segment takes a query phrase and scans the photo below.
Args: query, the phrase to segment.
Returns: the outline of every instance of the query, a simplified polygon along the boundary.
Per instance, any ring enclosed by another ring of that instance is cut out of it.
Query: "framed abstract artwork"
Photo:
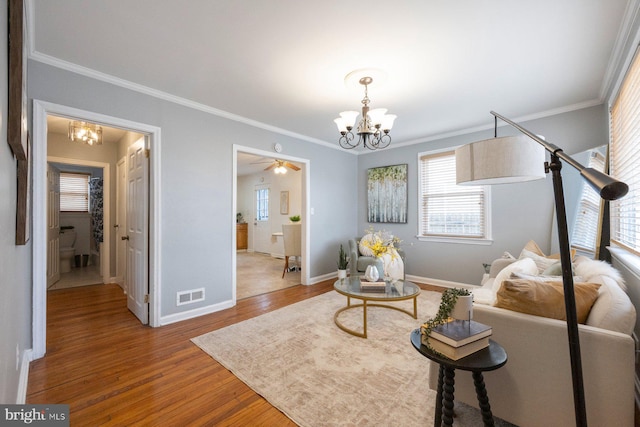
[[[371,223],[407,223],[407,164],[400,164],[389,166],[370,168],[367,172],[367,209],[368,215],[367,220]]]

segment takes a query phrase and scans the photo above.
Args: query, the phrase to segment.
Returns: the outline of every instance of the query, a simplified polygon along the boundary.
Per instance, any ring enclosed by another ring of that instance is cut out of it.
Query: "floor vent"
[[[177,295],[176,305],[178,306],[198,302],[204,300],[205,292],[205,288],[200,288],[198,289],[178,292]]]

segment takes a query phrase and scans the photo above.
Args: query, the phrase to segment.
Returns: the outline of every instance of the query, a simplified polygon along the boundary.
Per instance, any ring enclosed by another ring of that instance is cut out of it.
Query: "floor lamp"
[[[576,425],[583,426],[587,425],[577,317],[570,250],[561,172],[561,160],[577,169],[580,174],[604,200],[616,200],[627,194],[629,188],[626,184],[592,168],[586,168],[566,154],[561,149],[510,120],[491,110],[494,120],[496,133],[498,118],[525,134],[512,137],[493,138],[468,144],[456,149],[456,182],[461,185],[487,185],[520,182],[543,178],[546,173],[552,173],[564,294],[569,348],[571,364]],[[544,151],[550,152],[550,162],[544,162]]]

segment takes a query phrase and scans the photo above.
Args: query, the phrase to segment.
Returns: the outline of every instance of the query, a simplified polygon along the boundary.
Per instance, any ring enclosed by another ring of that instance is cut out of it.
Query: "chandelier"
[[[71,121],[69,124],[68,136],[71,141],[83,143],[90,146],[97,145],[102,145],[102,127],[98,125],[81,121]]]
[[[345,111],[340,113],[340,117],[334,120],[340,133],[339,143],[342,148],[347,149],[352,149],[358,146],[362,143],[364,147],[374,150],[388,147],[391,141],[391,137],[389,134],[397,115],[386,114],[387,110],[383,108],[371,109],[369,107],[370,100],[368,97],[368,86],[373,82],[373,78],[369,76],[365,76],[359,79],[359,83],[364,86],[364,97],[361,102],[362,106],[361,112],[362,116],[358,124],[357,130],[358,140],[354,142],[355,137],[352,131],[359,113],[358,111]]]

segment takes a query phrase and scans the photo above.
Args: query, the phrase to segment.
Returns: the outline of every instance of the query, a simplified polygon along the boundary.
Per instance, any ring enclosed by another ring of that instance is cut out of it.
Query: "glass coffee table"
[[[334,322],[340,329],[350,334],[358,337],[367,338],[367,307],[381,307],[396,310],[408,314],[417,320],[417,298],[420,293],[420,288],[412,282],[400,280],[386,283],[384,292],[364,291],[360,291],[360,276],[351,276],[344,279],[337,280],[334,284],[334,289],[339,293],[347,297],[347,306],[340,309],[334,314]],[[339,319],[340,314],[344,311],[359,307],[363,307],[363,331],[362,333],[344,326]],[[413,299],[413,313],[402,308],[382,303],[410,300]],[[363,301],[355,305],[351,303],[351,298]]]

